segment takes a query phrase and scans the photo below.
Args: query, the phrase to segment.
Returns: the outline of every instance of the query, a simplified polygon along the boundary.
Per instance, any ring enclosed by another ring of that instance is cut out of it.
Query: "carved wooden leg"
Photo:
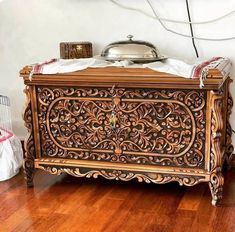
[[[28,187],[32,187],[33,185],[34,164],[35,150],[34,143],[33,130],[32,117],[32,113],[31,104],[29,87],[26,87],[25,91],[27,98],[28,101],[26,107],[23,117],[25,122],[25,125],[28,130],[28,134],[26,139],[25,140],[24,147],[25,151],[24,158],[24,167],[25,179]]]
[[[221,171],[216,172],[218,173],[213,173],[210,178],[209,186],[211,191],[212,199],[212,205],[214,205],[215,206],[219,204],[221,199],[222,199],[223,186],[224,182],[224,178],[221,172]]]
[[[30,133],[28,138],[25,141],[24,146],[25,150],[24,159],[24,167],[25,179],[28,187],[33,187],[33,183],[34,169],[34,159],[35,153],[34,155],[35,150],[34,147],[34,143],[32,133]]]
[[[28,187],[33,187],[33,183],[34,171],[34,161],[26,158],[24,161],[24,168],[25,178],[27,186]]]

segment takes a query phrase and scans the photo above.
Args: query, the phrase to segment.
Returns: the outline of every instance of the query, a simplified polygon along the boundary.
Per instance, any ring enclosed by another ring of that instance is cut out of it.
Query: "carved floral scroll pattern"
[[[184,175],[180,175],[156,173],[139,173],[120,170],[105,170],[99,169],[95,170],[93,169],[91,170],[74,167],[67,167],[51,166],[44,164],[46,165],[41,165],[37,168],[39,168],[48,172],[55,175],[59,175],[63,173],[64,172],[76,177],[98,178],[100,176],[110,180],[116,180],[129,181],[135,179],[137,179],[139,182],[154,183],[160,184],[173,182],[177,182],[181,185],[192,186],[201,182],[205,182],[205,177],[203,176],[191,176],[186,174]]]
[[[114,89],[84,88],[71,88],[67,89],[59,88],[50,88],[38,87],[38,94],[39,123],[43,156],[110,161],[112,162],[133,163],[197,167],[202,167],[204,163],[203,153],[204,149],[205,127],[205,106],[206,92],[202,91],[199,92],[195,91],[126,89],[118,88]],[[117,120],[117,126],[114,130],[110,125],[109,119],[111,115],[113,104],[116,104]]]

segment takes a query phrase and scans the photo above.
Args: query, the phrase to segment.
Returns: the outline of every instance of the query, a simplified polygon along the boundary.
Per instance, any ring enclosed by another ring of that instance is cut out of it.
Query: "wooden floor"
[[[193,187],[184,187],[180,186],[176,183],[161,185],[149,184],[134,182],[109,181],[101,178],[97,179],[93,179],[77,178],[65,175],[59,176],[50,175],[41,171],[37,172],[35,178],[35,187],[30,189],[26,188],[24,182],[22,173],[8,181],[0,182],[0,232],[4,232],[13,231],[17,232],[26,231],[54,231],[58,232],[63,231],[67,231],[96,232],[100,231],[119,232],[139,232],[143,231],[148,232],[154,231],[159,232],[200,232],[235,232],[235,168],[225,174],[225,178],[224,197],[221,206],[216,208],[211,205],[211,198],[208,185],[203,183]]]

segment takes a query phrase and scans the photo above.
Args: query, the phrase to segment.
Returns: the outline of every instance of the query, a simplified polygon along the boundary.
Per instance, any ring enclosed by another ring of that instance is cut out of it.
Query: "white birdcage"
[[[8,97],[6,96],[0,95],[0,141],[3,140],[6,136],[10,136],[12,133],[11,113],[10,106],[10,101]]]
[[[8,97],[6,96],[0,95],[0,181],[6,180],[12,177],[18,173],[23,161],[23,153],[20,140],[15,136],[12,130],[11,112],[10,101]]]

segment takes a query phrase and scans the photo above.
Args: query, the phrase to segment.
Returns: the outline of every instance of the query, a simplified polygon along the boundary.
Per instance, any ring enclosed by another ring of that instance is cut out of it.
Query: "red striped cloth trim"
[[[211,59],[202,63],[195,67],[193,74],[193,79],[197,79],[201,78],[202,72],[203,74],[203,69],[207,66],[211,64],[211,63],[220,59],[222,58],[220,57],[215,57]]]
[[[33,74],[38,74],[42,73],[43,66],[46,65],[53,63],[57,61],[57,59],[52,59],[43,63],[37,64],[33,67]]]
[[[2,137],[0,137],[0,142],[2,142],[12,137],[13,135],[13,133],[7,130],[0,127],[0,130],[4,131],[4,132],[8,134],[6,135],[5,135]]]

